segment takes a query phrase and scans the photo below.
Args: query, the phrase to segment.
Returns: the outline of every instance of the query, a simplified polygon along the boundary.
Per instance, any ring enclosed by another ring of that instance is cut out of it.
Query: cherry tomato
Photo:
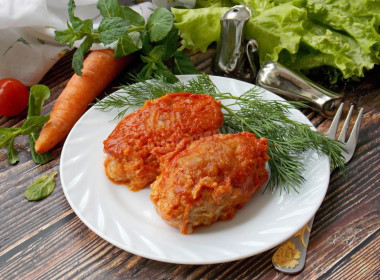
[[[3,116],[10,117],[15,116],[19,114],[24,110],[25,110],[28,104],[29,92],[25,85],[24,85],[19,81],[15,79],[11,78],[0,79],[0,115]]]

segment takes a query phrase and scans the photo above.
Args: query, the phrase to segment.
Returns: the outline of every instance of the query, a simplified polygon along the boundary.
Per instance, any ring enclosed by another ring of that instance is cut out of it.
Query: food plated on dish
[[[151,185],[151,198],[160,216],[169,224],[180,229],[182,234],[191,234],[195,228],[204,225],[210,225],[215,222],[234,218],[236,211],[242,208],[249,200],[254,192],[260,188],[268,179],[268,173],[265,167],[266,163],[269,158],[267,154],[268,147],[266,138],[257,139],[252,133],[244,132],[235,134],[222,134],[205,137],[190,144],[186,149],[169,154],[163,158],[161,166],[161,173]]]
[[[217,133],[223,122],[223,118],[220,103],[210,96],[190,93],[172,93],[147,102],[138,110],[128,115],[122,119],[111,134],[104,142],[104,150],[108,155],[104,165],[107,175],[113,182],[126,184],[130,190],[137,191],[147,187],[159,174],[159,161],[161,157],[169,153],[187,146],[190,142],[205,136]]]
[[[323,199],[328,185],[329,175],[329,161],[328,157],[313,150],[308,150],[298,157],[300,165],[304,167],[300,172],[304,179],[299,186],[298,192],[292,189],[287,192],[282,182],[274,191],[259,189],[232,220],[215,223],[211,226],[200,227],[190,235],[183,235],[176,229],[167,225],[158,215],[150,198],[150,190],[146,188],[137,192],[132,192],[123,185],[113,183],[106,176],[103,163],[107,155],[103,151],[103,143],[119,123],[113,119],[120,111],[114,108],[110,111],[103,112],[96,107],[90,109],[75,126],[66,141],[62,151],[60,170],[62,185],[66,198],[77,215],[87,226],[104,239],[117,246],[132,253],[152,259],[175,263],[198,264],[215,263],[239,259],[259,253],[272,248],[284,241],[302,227],[315,213]],[[258,89],[254,85],[232,79],[211,76],[209,78],[220,92],[230,92],[237,97],[254,88]],[[289,118],[311,127],[312,125],[302,113],[295,109],[289,109]],[[266,100],[283,101],[279,97],[262,89],[259,95]],[[188,82],[195,78],[194,76],[180,76],[181,81]],[[109,101],[123,91],[119,91],[106,98]],[[126,113],[131,113],[139,108],[131,107]],[[228,104],[224,99],[221,106]],[[136,93],[141,97],[141,92]]]
[[[124,183],[131,191],[138,191],[151,184],[151,198],[159,215],[169,224],[180,229],[182,234],[190,234],[197,227],[211,224],[219,220],[232,219],[238,209],[242,208],[252,195],[269,178],[265,165],[269,158],[267,154],[268,147],[266,138],[257,139],[251,132],[216,135],[223,123],[221,104],[209,95],[187,93],[169,93],[162,97],[146,102],[140,109],[124,117],[104,142],[104,151],[108,154],[104,164],[107,177],[117,183]]]

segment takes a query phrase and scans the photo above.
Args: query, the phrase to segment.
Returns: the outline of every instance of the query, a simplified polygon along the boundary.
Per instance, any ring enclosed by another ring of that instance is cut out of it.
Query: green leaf
[[[129,25],[134,26],[143,26],[145,25],[145,21],[144,17],[140,15],[140,14],[129,7],[125,6],[121,6],[122,11],[122,15],[123,19],[129,23]]]
[[[56,30],[54,31],[55,35],[55,40],[59,42],[60,43],[69,43],[69,47],[72,47],[73,43],[78,39],[77,36],[72,29],[67,29],[63,30]]]
[[[142,45],[141,37],[139,32],[132,32],[128,34],[126,34],[120,38],[119,39],[115,49],[115,56],[113,57],[117,58],[122,57],[135,52],[140,49],[141,49]]]
[[[33,132],[39,131],[42,127],[49,119],[49,115],[44,115],[46,116],[32,116],[28,117],[21,127],[21,129],[20,133],[24,135],[27,135]]]
[[[183,46],[193,50],[200,50],[205,53],[211,43],[219,41],[221,29],[220,18],[228,11],[229,7],[211,7],[213,8],[191,9],[180,9],[172,8],[171,10],[175,19],[175,25],[180,31]]]
[[[146,80],[152,77],[153,69],[155,65],[153,62],[149,62],[151,63],[147,63],[143,68],[138,74],[138,77],[144,80]]]
[[[104,19],[105,18],[117,17],[121,17],[123,16],[123,12],[119,3],[118,0],[99,0],[97,3],[97,7]]]
[[[40,85],[34,85],[30,88],[29,101],[28,113],[28,117],[33,116],[37,116],[41,115],[42,110],[44,101],[48,99],[50,96],[50,90],[47,86],[39,84]]]
[[[44,175],[35,180],[30,186],[28,186],[25,192],[25,196],[28,200],[33,201],[41,200],[42,199],[48,196],[52,193],[54,189],[56,184],[55,181],[55,177],[57,174],[56,170],[52,173],[47,175]]]
[[[165,53],[163,57],[163,59],[164,61],[168,59],[173,56],[173,54],[177,51],[178,43],[178,29],[173,26],[169,33],[167,35],[160,43],[162,45],[163,45]]]
[[[69,0],[68,5],[68,13],[70,21],[72,25],[74,31],[77,32],[81,30],[83,26],[84,22],[79,18],[74,16],[74,11],[76,7],[74,0]]]
[[[157,63],[162,61],[165,55],[165,50],[163,45],[157,45],[159,46],[155,46],[149,53],[148,56],[151,60],[152,61]]]
[[[193,74],[198,72],[188,56],[185,53],[181,52],[177,52],[174,54],[173,67],[173,73],[179,75],[189,74]]]
[[[72,47],[75,41],[83,39],[86,36],[92,35],[93,21],[90,19],[84,20],[84,21],[79,18],[74,16],[75,2],[73,1],[69,1],[68,6],[68,10],[69,18],[71,26],[68,21],[67,26],[68,28],[65,30],[58,30],[54,31],[56,41],[63,43],[68,43],[70,48]]]
[[[86,38],[75,52],[73,56],[72,65],[73,68],[75,72],[78,76],[82,76],[82,72],[81,70],[83,66],[84,56],[90,49],[92,45],[93,41],[92,37],[91,36],[87,36]]]
[[[157,42],[163,40],[172,28],[174,20],[171,12],[164,8],[158,8],[152,13],[148,19],[146,28],[147,28],[151,42]]]
[[[17,152],[14,147],[14,142],[15,136],[13,136],[10,141],[9,143],[7,156],[9,163],[13,165],[19,162],[19,158]]]
[[[35,143],[38,138],[39,134],[38,132],[31,132],[33,133],[29,134],[29,144],[30,150],[32,157],[33,161],[37,164],[44,164],[51,160],[51,156],[50,152],[42,153],[37,153],[35,150]]]
[[[151,50],[153,49],[153,45],[151,43],[149,39],[149,36],[147,32],[141,32],[140,35],[142,43],[141,53],[144,55],[148,55]]]
[[[103,18],[100,24],[98,29],[99,33],[99,37],[100,41],[106,45],[110,44],[117,40],[124,35],[129,26],[127,22],[125,22],[122,18],[118,17],[113,17],[115,18]]]
[[[30,150],[33,160],[37,163],[41,164],[45,163],[50,160],[50,154],[37,154],[34,149],[35,142],[39,135],[39,131],[42,127],[49,119],[49,115],[40,116],[43,106],[45,100],[50,97],[50,91],[48,87],[44,85],[35,85],[30,88],[28,109],[28,113],[26,121],[18,128],[0,128],[0,148],[4,148],[9,142],[8,151],[8,161],[12,164],[16,164],[19,160],[18,156],[13,144],[15,137],[21,134],[24,135],[29,135],[29,140]]]
[[[173,74],[163,62],[159,62],[158,64],[157,62],[157,68],[154,74],[157,76],[162,77],[164,80],[165,81],[169,83],[174,83],[179,81],[177,77]]]
[[[74,11],[76,7],[75,2],[74,0],[69,0],[68,5],[68,11],[69,19],[71,20],[74,16]]]
[[[83,32],[85,32],[86,34],[90,34],[92,33],[93,25],[93,21],[91,19],[87,19],[83,21],[83,25],[82,28]]]
[[[11,139],[19,134],[20,128],[6,128],[0,127],[0,148],[4,148]]]

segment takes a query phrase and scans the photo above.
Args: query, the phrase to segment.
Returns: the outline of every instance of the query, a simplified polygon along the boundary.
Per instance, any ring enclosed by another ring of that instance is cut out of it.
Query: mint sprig
[[[93,28],[93,21],[90,19],[82,20],[74,15],[75,5],[75,0],[69,0],[68,7],[69,22],[67,24],[67,29],[55,31],[55,39],[61,43],[68,43],[69,47],[72,47],[75,41],[83,40],[73,56],[72,66],[76,74],[81,76],[82,72],[84,57],[94,43],[101,43],[108,47],[113,48],[115,52],[114,58],[119,58],[139,51],[142,62],[146,64],[138,75],[141,79],[148,79],[155,76],[165,77],[167,81],[177,81],[175,74],[192,74],[197,72],[187,55],[181,53],[177,50],[179,35],[178,29],[174,27],[174,19],[172,14],[169,10],[162,8],[158,8],[151,14],[146,23],[144,18],[138,13],[126,6],[121,6],[117,0],[99,0],[96,5],[102,17],[98,28]],[[167,67],[165,62],[172,58],[174,62],[173,72]]]

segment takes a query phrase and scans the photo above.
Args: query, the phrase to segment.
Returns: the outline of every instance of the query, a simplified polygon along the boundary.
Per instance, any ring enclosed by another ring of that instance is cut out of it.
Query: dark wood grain
[[[59,169],[59,165],[62,143],[52,151],[52,160],[44,165],[37,165],[31,160],[27,137],[18,137],[15,143],[21,160],[15,167],[8,163],[5,148],[0,151],[0,279],[189,279],[380,279],[380,241],[379,237],[380,225],[380,86],[380,68],[376,67],[360,81],[328,86],[322,78],[319,82],[335,91],[345,93],[345,115],[351,102],[357,108],[363,107],[365,111],[358,146],[354,156],[344,172],[334,171],[331,176],[329,189],[321,206],[316,215],[310,241],[306,268],[297,276],[286,276],[273,269],[271,259],[275,249],[238,261],[209,265],[179,265],[154,261],[128,253],[103,240],[84,225],[71,209],[63,193],[59,177],[57,177],[57,185],[51,196],[39,202],[29,202],[24,197],[25,188],[37,177]],[[51,88],[51,96],[43,108],[43,113],[48,113],[73,72],[71,68],[72,52],[63,57],[45,76],[41,82]],[[211,48],[205,53],[188,52],[198,70],[212,74],[212,59],[216,49]],[[331,121],[310,110],[302,111],[320,131],[326,132]],[[25,113],[19,117],[11,118],[0,117],[0,127],[19,127],[26,117]],[[111,93],[123,79],[119,78],[114,81],[106,91]]]

